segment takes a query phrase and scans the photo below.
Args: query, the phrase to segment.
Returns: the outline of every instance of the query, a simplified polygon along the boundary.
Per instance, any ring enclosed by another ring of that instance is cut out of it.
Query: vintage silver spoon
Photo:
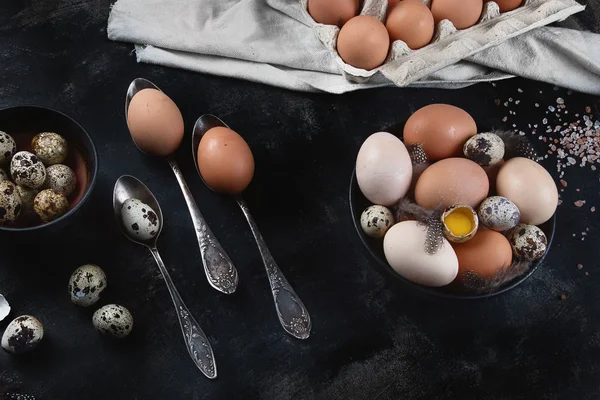
[[[176,177],[182,191],[190,213],[195,230],[199,246],[204,269],[209,283],[213,288],[226,294],[230,294],[236,291],[238,283],[238,274],[232,262],[209,227],[201,213],[189,189],[181,171],[174,158],[171,155],[167,160]],[[129,104],[134,95],[144,89],[155,89],[161,91],[158,87],[148,80],[141,78],[137,78],[131,82],[127,91],[125,106],[125,116],[127,120]],[[142,152],[146,154],[140,147],[136,143],[136,147]]]
[[[208,339],[181,298],[162,260],[157,248],[157,242],[163,226],[163,215],[159,204],[149,189],[139,180],[131,176],[123,175],[115,183],[113,194],[113,210],[118,225],[125,236],[133,242],[144,246],[150,250],[158,265],[174,304],[187,350],[196,365],[204,375],[211,379],[217,378],[217,372],[215,360],[212,348]],[[147,241],[139,241],[129,235],[127,229],[123,226],[121,210],[124,202],[131,198],[137,199],[151,207],[157,215],[159,224],[158,233],[151,239]]]
[[[281,324],[286,331],[293,336],[300,339],[305,339],[310,336],[311,324],[309,313],[300,299],[286,279],[273,258],[252,217],[248,207],[240,193],[234,196],[238,204],[246,218],[258,246],[266,271],[272,292],[276,310]],[[215,116],[211,115],[203,115],[196,122],[193,130],[192,141],[192,150],[196,169],[200,172],[198,168],[197,152],[200,141],[203,135],[213,127],[222,127],[229,128],[225,123]]]

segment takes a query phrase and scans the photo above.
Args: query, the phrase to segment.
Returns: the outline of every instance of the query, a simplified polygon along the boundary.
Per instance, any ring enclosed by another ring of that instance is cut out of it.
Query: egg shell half
[[[421,144],[426,154],[430,160],[439,160],[451,157],[460,157],[463,153],[463,147],[469,138],[477,134],[477,126],[471,115],[461,108],[446,104],[431,104],[414,112],[405,124],[403,137],[406,144]]]
[[[435,163],[424,171],[417,182],[415,189],[415,199],[418,204],[428,209],[445,208],[457,204],[465,204],[475,208],[487,197],[489,189],[489,183],[487,175],[481,166],[470,160],[463,158],[449,158]]]
[[[500,233],[490,230],[479,230],[472,239],[466,242],[458,244],[452,244],[459,263],[459,270],[458,274],[460,279],[467,278],[464,274],[473,273],[482,278],[486,279],[493,278],[502,269],[510,266],[512,262],[512,248],[507,238]]]
[[[496,182],[497,195],[509,198],[519,209],[521,216],[521,223],[533,225],[539,225],[549,220],[555,213],[558,203],[558,189],[552,177],[547,170],[535,161],[521,157],[516,157],[508,160],[499,170]]]
[[[357,181],[363,195],[372,203],[385,206],[391,206],[406,194],[410,187],[413,171],[412,163],[408,152],[405,146],[399,138],[387,132],[377,132],[368,137],[362,145],[359,151],[356,162],[356,171]]]
[[[176,104],[164,93],[155,89],[143,89],[134,95],[128,107],[127,122],[130,133],[137,146],[144,152],[156,156],[165,157],[175,152],[183,139],[184,129],[184,122],[180,111]]]
[[[448,241],[444,238],[442,247],[432,256],[425,251],[425,245],[427,234],[426,228],[415,221],[404,221],[396,224],[388,231],[384,238],[384,253],[389,264],[398,274],[412,282],[425,286],[436,287],[445,286],[454,280],[458,272],[458,259],[453,249]]]

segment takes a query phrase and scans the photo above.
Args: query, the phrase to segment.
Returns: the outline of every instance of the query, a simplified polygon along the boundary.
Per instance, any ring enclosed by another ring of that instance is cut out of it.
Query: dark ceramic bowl
[[[17,106],[0,110],[0,130],[9,134],[17,142],[17,151],[31,151],[31,139],[39,132],[55,132],[63,136],[69,144],[69,156],[64,163],[73,169],[77,178],[77,186],[72,195],[68,198],[70,205],[68,212],[55,220],[45,223],[38,220],[27,223],[19,223],[12,225],[0,226],[0,231],[21,232],[40,231],[50,227],[59,227],[72,220],[73,216],[80,210],[89,198],[95,185],[98,165],[97,151],[91,138],[84,128],[73,119],[61,112],[49,108],[34,106]],[[9,165],[2,165],[6,172],[10,174]]]
[[[372,238],[366,235],[361,228],[360,219],[362,212],[372,204],[364,196],[360,190],[354,170],[352,174],[349,192],[349,200],[353,221],[358,234],[365,246],[377,262],[378,269],[382,271],[393,279],[422,292],[439,297],[461,299],[480,299],[492,297],[506,292],[521,284],[531,276],[541,264],[549,250],[552,242],[555,230],[556,216],[554,216],[547,222],[540,226],[548,240],[547,251],[542,259],[535,261],[523,275],[517,277],[510,281],[505,283],[492,292],[478,293],[469,292],[451,285],[439,288],[427,287],[412,282],[404,278],[393,270],[386,260],[383,248],[383,239],[378,239]]]

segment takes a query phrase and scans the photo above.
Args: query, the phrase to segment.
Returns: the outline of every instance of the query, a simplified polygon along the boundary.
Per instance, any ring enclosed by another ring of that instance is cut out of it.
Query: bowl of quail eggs
[[[0,231],[31,231],[61,224],[78,211],[89,198],[95,183],[97,171],[97,152],[92,140],[83,127],[70,117],[56,110],[34,106],[19,106],[0,110]]]

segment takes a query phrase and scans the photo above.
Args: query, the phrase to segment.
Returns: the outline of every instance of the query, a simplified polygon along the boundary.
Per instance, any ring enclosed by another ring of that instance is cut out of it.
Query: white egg
[[[117,338],[124,338],[132,331],[133,325],[133,318],[130,312],[124,306],[113,304],[108,304],[97,310],[93,315],[92,321],[95,328],[103,334]]]
[[[135,239],[144,241],[154,238],[158,233],[160,229],[160,222],[156,213],[151,207],[137,199],[130,198],[123,203],[122,210],[122,221],[130,236]]]
[[[359,151],[356,162],[356,175],[358,184],[362,193],[371,203],[386,206],[392,205],[405,195],[409,189],[412,180],[413,168],[410,156],[405,146],[399,138],[387,132],[379,132],[371,135],[362,145]]]
[[[388,231],[384,238],[384,253],[389,264],[399,275],[415,283],[426,286],[439,287],[450,284],[457,277],[459,264],[457,256],[454,250],[446,239],[442,238],[443,243],[436,253],[428,254],[426,250],[427,231],[426,227],[419,224],[415,221],[404,221],[396,224]]]
[[[76,269],[72,274],[70,278],[68,288],[72,302],[78,306],[87,307],[96,303],[100,298],[101,292],[107,287],[107,279],[105,273],[99,266],[91,264],[86,264]]]
[[[43,326],[39,320],[29,315],[24,315],[16,318],[8,325],[2,337],[1,344],[3,349],[14,354],[19,354],[27,352],[34,349],[42,340],[44,333]]]
[[[368,236],[376,238],[382,238],[394,223],[394,217],[391,211],[387,207],[376,205],[374,205],[367,208],[361,215],[360,221],[362,229]]]

